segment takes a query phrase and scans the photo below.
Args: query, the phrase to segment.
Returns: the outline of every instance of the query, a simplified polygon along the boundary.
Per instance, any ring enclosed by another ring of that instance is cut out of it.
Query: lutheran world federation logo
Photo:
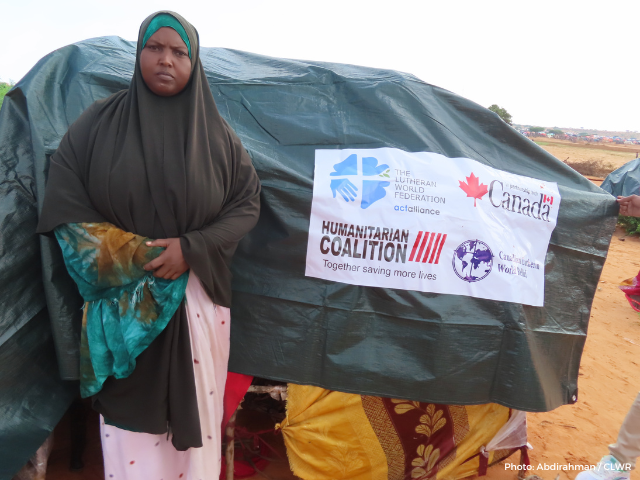
[[[386,164],[382,164],[378,165],[378,160],[373,157],[363,157],[359,163],[357,154],[352,154],[342,161],[334,165],[334,171],[329,174],[332,178],[330,185],[334,199],[337,193],[341,195],[345,202],[356,202],[359,192],[361,196],[360,206],[363,210],[367,208],[377,201],[385,197],[386,193],[386,189],[391,183],[384,179],[390,179],[390,167]]]
[[[459,278],[470,283],[482,280],[488,276],[492,269],[494,255],[487,244],[479,240],[467,240],[461,244],[455,249],[452,262],[454,271]]]

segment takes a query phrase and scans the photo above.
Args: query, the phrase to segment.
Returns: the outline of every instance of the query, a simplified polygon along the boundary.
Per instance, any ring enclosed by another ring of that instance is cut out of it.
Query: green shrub
[[[6,93],[11,89],[13,85],[6,83],[0,82],[0,107],[2,106],[3,100]]]
[[[640,235],[640,218],[627,216],[618,216],[618,224],[622,226],[625,230],[628,235]]]

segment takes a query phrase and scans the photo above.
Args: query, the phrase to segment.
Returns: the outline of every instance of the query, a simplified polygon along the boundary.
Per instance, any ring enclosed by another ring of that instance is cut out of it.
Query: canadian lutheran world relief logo
[[[488,276],[492,269],[494,255],[487,244],[479,240],[467,240],[458,246],[454,251],[453,259],[452,263],[454,271],[459,278],[470,283],[482,280]]]
[[[346,202],[355,202],[358,197],[360,190],[357,185],[360,185],[361,191],[361,198],[360,205],[362,209],[366,209],[374,203],[386,196],[386,189],[391,183],[384,178],[390,179],[390,167],[386,164],[378,165],[378,160],[374,157],[363,157],[361,164],[361,171],[358,173],[358,161],[357,154],[352,154],[342,161],[334,165],[334,171],[330,173],[330,177],[334,177],[329,184],[335,199],[338,192]]]

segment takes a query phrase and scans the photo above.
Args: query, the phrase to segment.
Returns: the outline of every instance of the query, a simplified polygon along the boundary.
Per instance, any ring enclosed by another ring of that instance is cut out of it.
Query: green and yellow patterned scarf
[[[135,366],[135,359],[164,329],[184,298],[188,277],[188,271],[174,281],[154,277],[152,272],[144,271],[143,266],[161,254],[164,248],[146,246],[147,238],[124,231],[108,223],[72,223],[59,226],[54,231],[61,247],[67,269],[76,283],[85,302],[82,326],[80,356],[81,395],[86,398],[99,392],[107,377],[124,378],[130,375]]]

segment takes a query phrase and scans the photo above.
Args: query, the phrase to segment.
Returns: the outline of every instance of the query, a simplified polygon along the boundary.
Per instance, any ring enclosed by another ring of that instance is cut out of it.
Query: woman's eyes
[[[162,50],[162,48],[156,45],[146,45],[145,49],[146,48],[147,48],[151,51],[157,52]],[[177,56],[182,57],[188,56],[188,53],[185,52],[180,50],[174,50],[174,54]]]

